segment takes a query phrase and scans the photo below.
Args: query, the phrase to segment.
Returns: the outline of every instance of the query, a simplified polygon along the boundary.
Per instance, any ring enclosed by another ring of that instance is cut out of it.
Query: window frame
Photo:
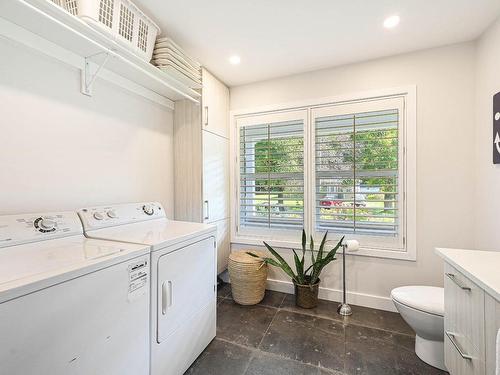
[[[239,137],[241,127],[245,127],[258,126],[267,123],[276,123],[288,121],[301,120],[303,123],[303,129],[304,139],[303,146],[304,150],[303,154],[304,166],[303,168],[304,172],[303,180],[304,184],[303,191],[304,200],[303,205],[303,210],[304,226],[307,221],[306,215],[310,208],[306,202],[306,198],[309,194],[307,182],[308,180],[308,172],[307,167],[310,163],[310,158],[308,132],[308,120],[309,112],[303,108],[298,110],[280,111],[272,113],[260,114],[245,116],[240,116],[235,119],[237,129],[236,134],[238,138],[233,141],[236,143],[235,151],[237,160],[236,169],[233,171],[236,188],[236,196],[234,200],[237,209],[236,209],[234,218],[238,235],[240,232],[240,211],[239,213],[241,191],[240,180],[240,157],[241,151]],[[258,230],[245,229],[245,234],[239,237],[248,238],[276,241],[276,240],[285,241],[289,240],[290,234],[300,236],[300,231],[295,231],[291,230],[287,231],[281,230],[265,230],[265,235],[260,235]]]
[[[404,115],[405,111],[404,106],[404,98],[400,96],[393,97],[372,99],[362,101],[342,103],[311,109],[310,137],[311,143],[310,149],[316,151],[315,143],[316,135],[316,119],[318,118],[342,115],[365,112],[370,112],[397,108],[400,116],[398,123],[398,163],[404,159],[404,143],[405,121]],[[398,166],[398,187],[401,191],[398,200],[398,204],[397,211],[399,215],[398,220],[398,226],[400,229],[397,237],[380,236],[364,234],[345,234],[345,239],[357,239],[361,242],[368,242],[371,248],[392,251],[404,251],[404,239],[406,236],[406,228],[400,224],[404,224],[405,209],[404,200],[402,196],[405,190],[405,182],[404,173],[406,166]],[[310,182],[312,191],[316,192],[316,172],[315,163],[316,153],[312,153],[311,168],[311,177]],[[315,211],[309,213],[314,230],[315,239],[320,239],[324,232],[317,232]],[[331,240],[339,240],[343,234],[335,233],[331,232],[330,236]],[[316,193],[313,198],[316,199]],[[373,103],[377,104],[372,107]]]
[[[402,230],[404,239],[400,247],[396,247],[375,241],[368,243],[363,243],[368,236],[354,234],[346,237],[360,240],[360,250],[351,254],[361,256],[416,261],[417,246],[416,229],[416,133],[416,97],[417,93],[416,85],[364,92],[340,96],[273,105],[234,111],[230,111],[231,137],[231,149],[236,157],[231,158],[231,173],[232,185],[231,203],[234,221],[231,227],[231,244],[262,245],[263,240],[279,248],[293,248],[300,247],[300,236],[292,238],[283,236],[278,233],[267,234],[262,236],[253,236],[243,235],[238,232],[239,216],[239,131],[237,120],[259,116],[275,116],[280,114],[301,111],[307,111],[304,126],[304,227],[308,233],[313,233],[317,238],[319,234],[315,232],[314,209],[314,202],[316,198],[315,174],[314,159],[315,155],[313,111],[317,112],[327,107],[394,98],[402,98],[404,109],[400,121],[400,138],[402,142],[400,159],[403,164],[402,173],[401,203],[403,207]],[[330,241],[334,241],[341,237],[336,235],[329,235]]]

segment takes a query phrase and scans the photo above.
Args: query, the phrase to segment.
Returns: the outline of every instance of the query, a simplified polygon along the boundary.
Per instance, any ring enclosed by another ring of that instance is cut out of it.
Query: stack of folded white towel
[[[198,89],[202,87],[201,74],[201,65],[195,60],[187,55],[177,44],[167,37],[157,38],[153,54],[152,63],[162,70],[168,73],[178,80],[191,88]]]

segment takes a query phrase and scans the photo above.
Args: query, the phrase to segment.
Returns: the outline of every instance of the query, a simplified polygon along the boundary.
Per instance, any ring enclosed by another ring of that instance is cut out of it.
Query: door
[[[229,181],[230,177],[229,170],[229,141],[223,137],[204,131],[203,136],[203,207],[203,221],[207,223],[212,223],[229,217]]]
[[[229,138],[229,90],[226,86],[210,73],[207,70],[203,69],[203,89],[202,93],[203,115],[202,119],[203,129],[226,138]]]
[[[185,322],[190,320],[194,316],[215,298],[216,255],[213,236],[205,239],[160,257],[157,266],[158,273],[157,284],[157,342],[161,343]]]

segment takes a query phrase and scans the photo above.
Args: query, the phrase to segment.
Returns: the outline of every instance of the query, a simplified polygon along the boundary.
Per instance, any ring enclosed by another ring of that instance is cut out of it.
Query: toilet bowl
[[[425,286],[405,286],[396,288],[391,293],[391,297],[397,309],[403,318],[416,333],[415,350],[418,357],[429,365],[440,369],[446,371],[444,360],[444,288]]]

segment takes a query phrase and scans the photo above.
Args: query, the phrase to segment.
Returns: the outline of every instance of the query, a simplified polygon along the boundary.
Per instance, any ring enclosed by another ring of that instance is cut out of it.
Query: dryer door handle
[[[166,281],[162,283],[162,294],[161,292],[162,298],[161,304],[162,308],[162,315],[166,315],[168,308],[172,306],[173,297],[172,292],[172,282],[170,281]]]
[[[204,212],[205,212],[204,216],[204,220],[208,220],[210,219],[209,208],[209,202],[210,201],[206,200],[204,202]]]

